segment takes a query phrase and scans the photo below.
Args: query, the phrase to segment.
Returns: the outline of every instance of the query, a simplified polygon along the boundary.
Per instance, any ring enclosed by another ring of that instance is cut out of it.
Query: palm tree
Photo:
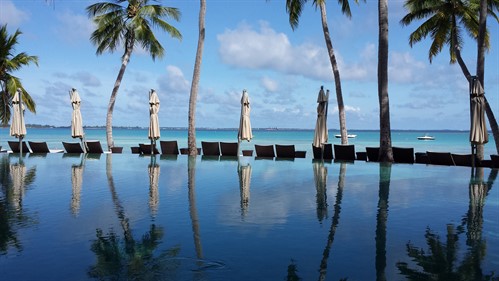
[[[389,107],[388,84],[388,0],[378,0],[379,26],[379,36],[378,59],[378,91],[380,115],[380,146],[378,158],[380,162],[393,162],[393,157],[391,139],[391,133]]]
[[[189,102],[188,125],[188,154],[191,156],[196,156],[197,154],[196,142],[195,125],[195,115],[197,96],[199,87],[200,73],[204,43],[205,35],[205,24],[206,2],[205,0],[200,0],[199,25],[199,32],[198,43],[193,74],[193,78],[191,86],[190,98]]]
[[[327,22],[326,9],[326,0],[313,0],[313,5],[320,8],[323,31],[328,52],[334,77],[335,83],[337,102],[339,114],[339,119],[341,139],[341,144],[348,144],[345,110],[342,93],[340,75],[337,63]],[[297,28],[299,23],[299,18],[301,14],[303,7],[307,0],[286,0],[286,10],[289,15],[289,22],[293,30]],[[338,0],[338,1],[342,8],[342,13],[350,18],[351,14],[349,2],[348,0]],[[358,4],[358,0],[354,1]]]
[[[135,46],[139,46],[146,50],[151,56],[154,62],[156,57],[161,58],[164,54],[164,49],[153,32],[151,27],[158,27],[163,31],[167,32],[173,38],[181,39],[183,37],[178,30],[162,18],[170,18],[178,22],[181,16],[180,11],[176,8],[148,4],[149,0],[113,0],[110,2],[102,2],[90,5],[86,9],[89,16],[93,19],[97,26],[90,39],[97,47],[96,55],[100,55],[105,51],[113,52],[120,47],[124,47],[124,53],[122,57],[122,63],[110,97],[106,121],[106,130],[107,144],[109,149],[115,146],[112,136],[112,116],[117,95],[123,76]]]
[[[33,63],[38,66],[38,57],[34,56],[30,56],[24,52],[15,54],[15,47],[18,43],[18,36],[23,33],[18,29],[11,35],[8,34],[7,29],[7,24],[0,26],[0,119],[3,125],[7,124],[9,122],[11,114],[11,101],[18,88],[20,88],[22,92],[22,99],[29,111],[36,113],[36,104],[23,86],[20,79],[11,73],[24,67]]]
[[[404,25],[410,25],[414,20],[426,19],[426,21],[413,32],[411,33],[408,44],[412,45],[430,36],[433,40],[429,50],[429,57],[430,63],[437,54],[439,54],[445,45],[449,45],[450,63],[458,63],[466,79],[470,82],[472,77],[464,61],[461,56],[461,51],[463,43],[462,28],[474,39],[478,39],[479,27],[479,6],[477,0],[466,1],[456,0],[430,0],[426,1],[412,0],[407,0],[404,6],[410,12],[400,21]],[[496,148],[499,154],[499,128],[495,119],[491,108],[486,100],[486,111],[496,144]],[[493,10],[498,8],[499,4],[497,0],[489,1],[488,13],[499,21],[499,19]],[[488,32],[485,29],[482,33],[481,46],[487,50],[490,46]],[[479,145],[478,155],[483,158],[483,146]],[[483,80],[483,71],[482,73],[482,82]]]

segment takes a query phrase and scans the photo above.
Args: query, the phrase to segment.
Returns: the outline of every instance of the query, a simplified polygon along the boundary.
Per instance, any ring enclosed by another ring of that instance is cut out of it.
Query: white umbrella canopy
[[[13,112],[12,116],[12,120],[10,128],[10,135],[20,139],[19,140],[20,144],[19,145],[20,151],[22,154],[22,140],[26,134],[26,128],[24,118],[24,112],[25,108],[22,102],[21,97],[21,91],[19,88],[16,92],[12,101]]]
[[[156,140],[160,138],[160,131],[158,114],[160,107],[160,103],[159,98],[155,90],[153,89],[152,89],[149,94],[149,103],[150,123],[148,137],[151,141],[151,154],[153,154],[153,150],[154,148],[153,144],[155,144]]]
[[[238,135],[238,141],[245,140],[249,141],[253,138],[251,125],[250,118],[250,103],[248,94],[246,90],[243,90],[243,92],[241,100],[241,112],[239,128]]]
[[[314,133],[313,146],[318,147],[322,147],[328,140],[327,117],[328,100],[329,94],[324,92],[323,86],[322,85],[318,95],[317,102],[318,102],[317,111],[317,118],[316,125]]]
[[[83,139],[84,139],[84,134],[82,117],[80,108],[81,106],[81,99],[79,94],[77,90],[73,88],[69,92],[72,108],[73,108],[71,124],[71,134],[72,138],[80,138],[83,148],[84,152],[86,152],[86,150]]]
[[[485,111],[485,107],[484,90],[479,80],[475,77],[473,77],[470,83],[470,112],[471,116],[470,137],[470,142],[475,145],[478,144],[484,144],[488,142],[488,135],[484,113]]]

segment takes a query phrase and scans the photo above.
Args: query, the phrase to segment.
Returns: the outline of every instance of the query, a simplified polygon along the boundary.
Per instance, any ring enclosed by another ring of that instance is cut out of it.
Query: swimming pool
[[[292,161],[258,160],[248,157],[228,158],[144,156],[112,154],[72,156],[67,154],[27,155],[22,158],[17,154],[2,154],[0,158],[0,276],[5,280],[298,280],[373,280],[377,279],[400,280],[416,271],[425,274],[431,264],[436,269],[451,265],[451,274],[458,276],[499,275],[499,188],[495,182],[498,170],[480,169],[473,177],[471,168],[401,164],[386,165],[377,163],[322,163],[303,158]]]

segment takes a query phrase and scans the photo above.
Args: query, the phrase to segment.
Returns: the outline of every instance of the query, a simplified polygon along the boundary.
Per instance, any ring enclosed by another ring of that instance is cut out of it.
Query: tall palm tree
[[[472,38],[477,39],[479,31],[479,10],[478,0],[465,1],[457,0],[429,0],[425,1],[413,0],[407,0],[404,6],[410,12],[400,20],[403,25],[408,25],[417,20],[425,19],[422,25],[412,32],[409,39],[409,44],[412,45],[430,36],[433,40],[429,50],[429,59],[432,63],[432,59],[441,52],[445,45],[449,45],[450,63],[458,63],[466,79],[470,82],[472,77],[461,55],[461,51],[463,44],[462,30],[464,29]],[[486,111],[496,144],[496,148],[499,154],[499,129],[490,106],[486,100]],[[494,11],[499,5],[498,0],[488,0],[488,13],[499,20]],[[484,30],[482,36],[483,43],[480,44],[487,50],[490,46],[488,32]],[[483,157],[483,146],[479,146],[478,155]]]
[[[154,62],[156,57],[161,58],[164,54],[164,49],[152,31],[152,27],[159,27],[159,29],[168,33],[173,38],[181,39],[182,35],[175,27],[166,22],[163,18],[174,19],[172,20],[179,21],[181,13],[177,8],[168,7],[164,7],[158,4],[150,5],[148,0],[113,0],[110,2],[102,2],[90,5],[86,9],[89,16],[93,19],[97,26],[90,39],[97,47],[96,55],[100,55],[105,51],[113,52],[122,46],[124,49],[124,53],[122,57],[122,63],[112,91],[108,107],[106,122],[106,130],[107,144],[109,149],[115,146],[112,136],[112,117],[117,94],[128,63],[135,46],[139,46],[146,50],[151,56]]]
[[[38,66],[38,56],[29,56],[27,53],[23,52],[16,54],[15,51],[15,47],[18,43],[18,36],[23,33],[18,29],[11,35],[8,34],[7,29],[7,24],[0,26],[0,119],[3,125],[7,124],[9,122],[11,115],[11,101],[18,88],[20,88],[22,92],[22,99],[29,111],[36,113],[36,104],[29,94],[24,88],[20,79],[12,74],[13,72],[18,70],[33,63]]]
[[[380,146],[378,158],[380,162],[393,162],[393,156],[391,138],[390,113],[389,110],[388,81],[388,0],[378,0],[378,7],[379,29],[378,60],[378,92],[380,116],[379,123],[380,121]]]
[[[197,154],[196,142],[195,125],[195,116],[197,96],[199,87],[200,74],[202,59],[204,45],[205,33],[205,24],[206,4],[206,0],[200,0],[199,25],[199,32],[198,43],[193,74],[193,78],[191,86],[189,105],[188,122],[188,154],[191,156],[196,156]]]
[[[323,31],[332,69],[335,82],[336,93],[339,116],[340,131],[342,144],[348,144],[345,110],[344,105],[341,84],[339,69],[337,63],[327,22],[326,7],[326,0],[313,0],[313,5],[320,8]],[[286,10],[289,15],[289,22],[293,30],[297,28],[299,23],[299,20],[303,7],[307,0],[286,0]],[[342,13],[351,18],[351,13],[350,6],[348,0],[338,0],[339,4],[341,5]],[[358,3],[358,0],[353,0],[357,3]]]

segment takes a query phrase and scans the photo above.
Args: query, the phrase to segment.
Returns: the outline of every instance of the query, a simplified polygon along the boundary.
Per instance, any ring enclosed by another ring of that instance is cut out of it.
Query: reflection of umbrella
[[[83,141],[84,135],[82,118],[80,108],[81,104],[81,100],[79,95],[76,89],[72,88],[69,93],[71,102],[73,108],[71,126],[71,134],[73,138],[80,138],[80,139],[82,143],[83,149],[86,153],[86,149]]]
[[[327,117],[328,101],[329,93],[325,94],[324,90],[322,85],[318,95],[317,102],[318,102],[317,111],[317,118],[315,130],[314,134],[313,145],[315,147],[319,147],[323,148],[323,146],[328,140]]]
[[[24,118],[24,106],[22,103],[21,91],[22,90],[18,89],[15,94],[13,100],[12,99],[13,115],[10,130],[10,135],[19,138],[19,144],[20,152],[22,155],[22,140],[26,134],[26,130]]]
[[[317,213],[319,221],[322,221],[327,215],[327,193],[326,195],[327,187],[327,175],[328,171],[323,162],[317,161],[313,163],[314,178],[316,189]]]
[[[79,213],[80,205],[81,190],[83,177],[83,166],[84,168],[83,162],[79,165],[72,165],[71,172],[72,191],[71,206],[71,213],[76,216]]]
[[[160,129],[159,125],[158,114],[160,106],[160,102],[158,96],[153,88],[150,92],[149,94],[150,116],[150,122],[148,138],[151,140],[151,154],[153,154],[154,148],[154,146],[156,142],[156,140],[160,138]]]
[[[158,186],[160,171],[160,166],[153,161],[151,161],[151,163],[148,167],[149,178],[150,182],[149,197],[149,204],[152,215],[155,216],[157,212],[159,203],[159,195]],[[156,156],[151,156],[154,157]]]
[[[243,92],[241,100],[241,112],[239,128],[238,135],[238,143],[243,140],[245,140],[249,141],[253,138],[251,125],[250,120],[250,103],[248,94],[246,90],[243,90]]]
[[[470,141],[472,145],[472,152],[476,153],[476,145],[480,144],[484,144],[488,142],[488,133],[487,131],[484,113],[485,109],[484,91],[482,85],[475,75],[471,80],[470,85],[470,124],[471,122],[470,131]]]
[[[238,165],[238,171],[240,190],[240,194],[241,200],[240,200],[242,216],[243,218],[246,216],[248,209],[249,205],[250,191],[251,176],[252,172],[252,167],[248,164],[246,165]]]
[[[26,173],[26,169],[25,165],[21,163],[16,163],[18,164],[14,164],[10,165],[10,172],[12,179],[13,194],[12,195],[12,203],[13,207],[17,210],[19,210],[21,206],[21,202],[22,198],[24,195],[25,183]]]

